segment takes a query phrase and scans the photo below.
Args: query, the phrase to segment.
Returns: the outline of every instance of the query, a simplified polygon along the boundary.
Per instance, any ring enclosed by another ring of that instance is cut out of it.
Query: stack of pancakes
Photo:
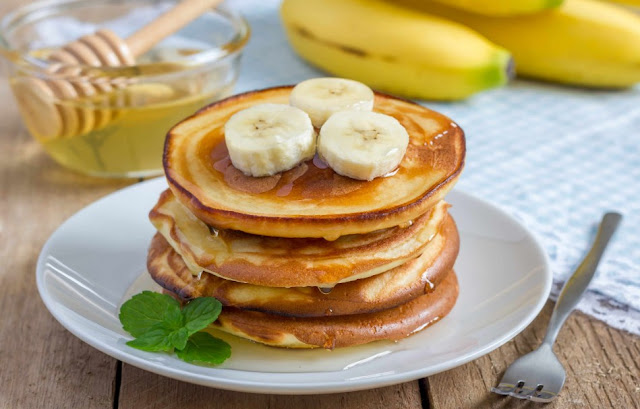
[[[258,178],[246,176],[232,166],[224,141],[224,124],[234,113],[259,103],[287,103],[292,87],[280,87],[235,96],[209,106],[174,127],[167,136],[163,163],[170,189],[164,192],[149,216],[158,231],[152,241],[148,256],[148,269],[153,279],[171,294],[185,301],[198,297],[214,296],[225,306],[214,327],[237,336],[273,346],[299,348],[352,346],[382,339],[398,340],[421,330],[444,317],[452,309],[459,292],[453,267],[459,248],[458,231],[443,199],[458,179],[464,163],[465,146],[463,131],[447,117],[412,103],[381,94],[375,96],[374,110],[395,117],[407,130],[411,140],[397,172],[371,181],[359,181],[339,175],[317,158],[274,176]]]

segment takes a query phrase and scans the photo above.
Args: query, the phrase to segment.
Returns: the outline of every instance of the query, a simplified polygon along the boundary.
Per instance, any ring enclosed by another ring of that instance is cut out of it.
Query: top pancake
[[[416,104],[379,93],[375,94],[374,111],[394,116],[408,131],[410,140],[406,153],[395,174],[370,181],[360,181],[341,176],[315,159],[301,164],[296,168],[270,177],[258,178],[246,176],[232,166],[224,141],[224,124],[235,112],[260,103],[287,103],[292,87],[280,87],[242,94],[212,104],[172,128],[167,137],[164,154],[164,167],[169,186],[177,198],[197,217],[212,226],[243,231],[254,234],[281,237],[321,237],[332,239],[348,234],[360,234],[403,224],[420,216],[440,200],[453,186],[460,174],[464,163],[465,143],[463,131],[447,117]]]

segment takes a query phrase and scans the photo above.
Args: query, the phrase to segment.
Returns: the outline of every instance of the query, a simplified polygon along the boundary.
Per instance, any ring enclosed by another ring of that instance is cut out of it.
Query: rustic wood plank
[[[119,409],[169,409],[173,408],[188,409],[201,409],[205,407],[212,409],[262,409],[266,408],[289,409],[333,409],[363,408],[398,409],[422,409],[419,386],[417,381],[394,386],[358,392],[322,395],[273,395],[255,394],[227,391],[189,384],[149,373],[127,364],[123,364]]]
[[[611,328],[599,321],[577,312],[570,317],[558,338],[555,350],[567,373],[567,380],[560,396],[556,401],[544,407],[552,409],[577,408],[640,408],[640,338]],[[536,348],[544,335],[553,305],[549,301],[539,317],[521,334],[512,341],[490,354],[463,366],[421,381],[428,393],[432,409],[459,408],[515,408],[534,407],[532,403],[489,393],[490,387],[496,384],[510,363],[520,356]]]
[[[116,361],[80,341],[58,324],[45,308],[38,296],[35,281],[35,264],[40,250],[47,238],[62,221],[90,202],[130,182],[103,181],[81,176],[62,169],[50,160],[35,141],[22,130],[15,107],[6,102],[0,110],[0,191],[2,195],[0,202],[0,258],[4,266],[0,271],[0,367],[0,407],[16,409],[49,408],[105,408],[112,407]],[[0,97],[5,101],[11,98],[5,78],[0,78]]]

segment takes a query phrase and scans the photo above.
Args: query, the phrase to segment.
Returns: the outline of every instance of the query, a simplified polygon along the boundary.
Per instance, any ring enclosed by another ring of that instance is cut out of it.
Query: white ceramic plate
[[[115,192],[80,211],[68,220],[53,234],[44,247],[37,263],[37,285],[44,303],[56,319],[71,332],[90,345],[122,361],[159,374],[190,382],[219,388],[250,392],[294,394],[339,392],[379,387],[420,378],[461,365],[485,354],[505,343],[521,331],[534,319],[546,301],[552,282],[548,261],[541,247],[530,233],[514,219],[488,203],[461,192],[452,192],[448,197],[461,234],[461,251],[455,267],[460,281],[460,296],[452,312],[433,327],[399,342],[378,342],[364,346],[333,350],[282,350],[255,344],[229,336],[224,337],[232,344],[232,357],[220,367],[207,367],[188,364],[166,354],[139,351],[124,345],[131,338],[122,329],[117,317],[120,305],[134,292],[157,288],[144,272],[147,248],[154,231],[146,216],[167,184],[163,179],[155,179]]]

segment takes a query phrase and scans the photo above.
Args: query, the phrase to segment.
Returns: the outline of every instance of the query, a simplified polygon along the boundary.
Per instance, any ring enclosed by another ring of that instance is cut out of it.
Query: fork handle
[[[594,276],[596,269],[603,254],[610,240],[622,219],[622,215],[615,212],[609,212],[604,215],[600,223],[596,237],[591,248],[571,277],[567,280],[562,289],[556,303],[544,338],[542,344],[546,344],[551,347],[555,340],[563,324],[577,304],[588,287]]]

